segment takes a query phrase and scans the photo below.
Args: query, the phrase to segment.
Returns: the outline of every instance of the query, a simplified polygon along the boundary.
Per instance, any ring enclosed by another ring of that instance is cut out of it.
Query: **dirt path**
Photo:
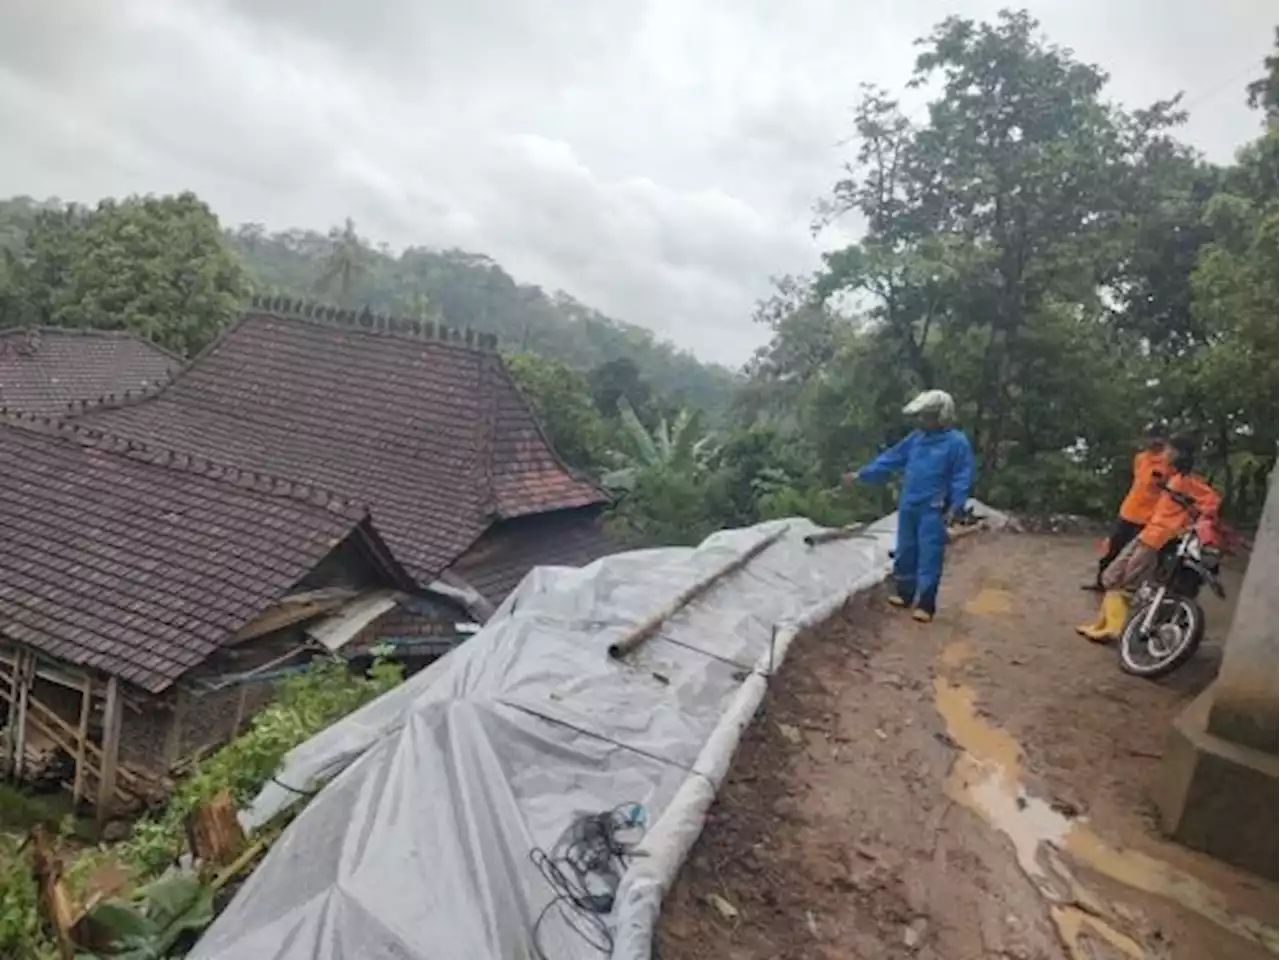
[[[658,940],[661,960],[813,958],[918,958],[922,960],[1107,960],[1130,957],[1241,960],[1274,956],[1277,888],[1157,839],[1146,797],[1171,717],[1208,681],[1214,670],[1215,643],[1166,685],[1122,675],[1111,651],[1090,645],[1071,632],[1094,600],[1076,587],[1092,558],[1091,545],[1079,540],[988,533],[953,550],[938,621],[925,627],[884,608],[882,596],[863,598],[813,634],[799,639],[757,722],[748,733],[708,826],[665,904]],[[1210,610],[1210,637],[1222,638],[1228,610]]]

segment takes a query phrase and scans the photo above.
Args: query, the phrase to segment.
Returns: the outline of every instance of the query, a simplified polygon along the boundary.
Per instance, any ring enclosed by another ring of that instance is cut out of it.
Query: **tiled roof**
[[[493,526],[450,568],[450,572],[462,578],[496,607],[534,566],[584,566],[592,561],[626,549],[606,536],[599,510],[569,510],[506,521]]]
[[[66,413],[72,403],[94,400],[104,395],[143,390],[159,385],[182,366],[179,358],[128,332],[46,328],[0,331],[0,408],[31,414],[58,415]]]
[[[279,304],[250,311],[169,385],[146,399],[110,403],[87,412],[80,420],[122,437],[155,442],[188,453],[203,453],[237,466],[306,480],[369,505],[375,523],[395,555],[421,583],[429,583],[472,544],[494,520],[600,503],[607,498],[597,486],[570,473],[554,454],[488,338],[466,339],[420,324],[320,311]]]
[[[259,474],[247,474],[206,460],[98,435],[63,423],[0,420],[0,634],[58,659],[118,676],[152,692],[162,690],[217,649],[232,633],[280,597],[358,527],[377,553],[378,542],[363,508],[322,491]]]

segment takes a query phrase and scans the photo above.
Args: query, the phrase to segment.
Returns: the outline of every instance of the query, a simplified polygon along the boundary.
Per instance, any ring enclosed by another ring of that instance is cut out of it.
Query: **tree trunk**
[[[58,946],[59,956],[65,960],[72,960],[75,954],[75,947],[71,934],[77,918],[69,895],[62,881],[62,863],[55,853],[52,841],[46,829],[38,824],[27,838],[31,848],[31,863],[32,873],[38,888],[40,917],[52,928]]]
[[[190,850],[197,860],[207,864],[227,865],[244,849],[246,837],[237,819],[235,807],[229,791],[224,788],[207,803],[196,808],[188,817],[185,825]]]

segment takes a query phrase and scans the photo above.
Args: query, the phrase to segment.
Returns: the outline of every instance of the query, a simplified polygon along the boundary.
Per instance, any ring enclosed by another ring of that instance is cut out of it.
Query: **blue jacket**
[[[904,477],[898,503],[900,508],[929,506],[957,511],[963,508],[969,497],[973,475],[973,456],[969,442],[961,431],[953,428],[935,431],[916,430],[858,471],[859,479],[869,482],[882,482],[892,473],[902,470]]]

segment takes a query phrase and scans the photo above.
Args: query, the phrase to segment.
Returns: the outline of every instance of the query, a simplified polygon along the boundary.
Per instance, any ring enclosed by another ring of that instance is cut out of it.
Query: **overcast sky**
[[[979,0],[870,2],[845,0],[0,0],[0,193],[93,201],[105,195],[195,189],[227,224],[249,221],[324,229],[350,214],[363,234],[394,245],[458,246],[491,255],[519,279],[566,291],[618,318],[648,326],[707,359],[739,363],[762,338],[748,314],[773,274],[811,269],[830,238],[810,237],[811,204],[838,176],[852,103],[862,80],[897,88],[911,72],[912,40],[950,13],[989,18],[1004,4]],[[1112,73],[1111,96],[1138,105],[1183,89],[1192,115],[1184,136],[1222,161],[1258,128],[1243,102],[1242,86],[1258,73],[1277,17],[1274,0],[1054,0],[1029,5],[1051,38]]]

